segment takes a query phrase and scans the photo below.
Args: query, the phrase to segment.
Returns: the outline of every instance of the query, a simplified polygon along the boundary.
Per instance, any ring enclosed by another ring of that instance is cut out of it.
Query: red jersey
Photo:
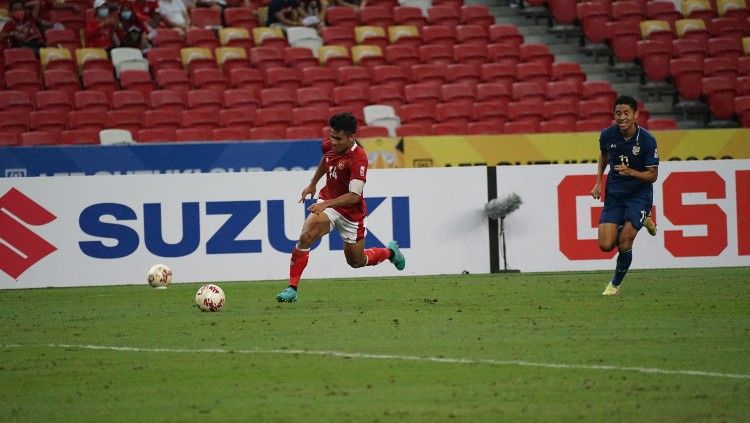
[[[336,153],[330,140],[326,137],[322,144],[323,159],[326,166],[326,183],[319,192],[319,198],[326,200],[331,200],[349,192],[349,182],[354,179],[365,181],[368,167],[368,159],[364,150],[356,143],[349,149],[341,154]],[[345,219],[354,222],[361,222],[365,217],[367,212],[363,194],[358,203],[350,206],[335,208]]]

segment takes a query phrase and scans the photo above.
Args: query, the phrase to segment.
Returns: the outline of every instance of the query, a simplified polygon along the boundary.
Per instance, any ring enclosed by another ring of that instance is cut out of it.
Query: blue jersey
[[[639,196],[646,199],[652,199],[653,193],[652,184],[642,182],[634,178],[621,175],[613,169],[615,165],[624,164],[630,168],[639,171],[644,171],[648,168],[658,166],[659,162],[656,139],[646,130],[638,126],[636,132],[631,138],[626,140],[620,133],[618,125],[614,125],[601,131],[599,143],[601,153],[608,157],[609,172],[606,183],[606,197],[611,195],[622,197]]]

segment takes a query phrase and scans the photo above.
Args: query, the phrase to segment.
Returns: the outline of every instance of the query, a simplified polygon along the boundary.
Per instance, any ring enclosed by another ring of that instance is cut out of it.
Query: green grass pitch
[[[474,275],[302,281],[297,304],[277,304],[273,298],[285,282],[221,283],[228,301],[220,313],[200,313],[192,301],[199,284],[173,284],[168,290],[153,290],[145,284],[133,286],[2,291],[2,318],[0,322],[0,421],[430,421],[750,421],[750,268],[630,271],[619,297],[600,296],[610,272]]]

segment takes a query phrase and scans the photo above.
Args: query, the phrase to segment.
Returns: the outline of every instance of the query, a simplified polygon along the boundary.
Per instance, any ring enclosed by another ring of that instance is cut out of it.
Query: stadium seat
[[[674,119],[662,118],[656,119],[658,118],[654,118],[647,121],[646,128],[650,130],[674,130],[678,129],[677,123]]]
[[[106,128],[106,112],[94,110],[76,110],[68,113],[68,129],[75,130],[94,130],[97,132]]]
[[[305,27],[290,27],[285,30],[290,47],[304,48],[308,49],[311,53],[317,52],[319,48],[323,45],[323,41],[316,29]]]
[[[467,135],[480,135],[497,134],[502,133],[501,127],[495,123],[490,121],[481,121],[477,122],[470,122],[467,127]]]
[[[123,129],[128,131],[132,134],[143,128],[143,112],[123,110],[112,110],[107,113],[107,128],[114,129]]]
[[[700,41],[693,39],[677,39],[672,41],[673,51],[673,58],[688,58],[702,61],[707,54],[707,50],[703,46]]]
[[[446,66],[446,81],[454,83],[463,83],[475,86],[481,81],[480,73],[480,69],[475,66],[467,64],[450,64]]]
[[[451,48],[456,43],[456,39],[451,27],[442,25],[430,25],[422,27],[421,34],[423,44],[439,44]]]
[[[176,130],[167,128],[149,128],[145,129],[140,129],[134,137],[140,142],[146,143],[155,142],[168,142],[175,141],[176,137]]]
[[[420,29],[428,23],[420,8],[411,6],[402,5],[393,8],[394,23],[397,25],[412,25]]]
[[[61,111],[66,113],[74,109],[73,102],[71,98],[65,92],[52,90],[38,91],[35,96],[35,102],[37,110],[46,110]],[[5,91],[9,93],[13,91]]]
[[[361,87],[353,86],[341,86],[337,87],[333,87],[332,94],[333,103],[338,106],[345,106],[355,110],[362,110],[368,103],[368,97],[365,91]]]
[[[69,30],[75,34],[79,33],[84,27],[84,17],[82,13],[66,8],[52,8],[49,12],[49,21],[51,22],[60,23],[67,30]]]
[[[249,89],[230,89],[223,92],[224,106],[228,109],[241,109],[246,111],[246,113],[254,113],[260,106],[260,102],[257,96],[257,92]]]
[[[461,63],[470,64],[476,66],[480,66],[488,61],[486,45],[481,44],[457,44],[453,46],[453,58],[455,63]]]
[[[420,63],[420,60],[418,50],[414,47],[406,45],[390,45],[386,47],[384,52],[386,61],[388,64],[400,66],[406,71],[408,71],[412,65]]]
[[[708,39],[710,38],[710,34],[705,23],[699,19],[682,19],[675,22],[675,28],[678,38],[689,39],[694,39],[700,42],[702,47],[706,50],[708,49]]]
[[[577,16],[581,24],[582,31],[588,41],[592,43],[602,43],[607,39],[606,22],[610,21],[610,16],[609,12],[604,4],[600,2],[581,2],[576,5]]]
[[[158,87],[163,90],[172,90],[182,92],[186,92],[190,90],[192,86],[184,70],[162,69],[156,72],[156,82]]]
[[[31,73],[37,77],[39,74],[40,64],[33,50],[24,48],[7,48],[3,50],[3,62],[6,70],[22,70]]]
[[[750,11],[747,6],[747,2],[742,0],[716,0],[716,9],[720,17],[739,19],[737,20],[744,21],[750,18]]]
[[[60,69],[74,72],[77,70],[75,61],[73,59],[70,50],[63,48],[41,48],[39,52],[42,70]]]
[[[274,67],[265,69],[265,76],[266,86],[270,88],[283,88],[289,91],[293,92],[301,86],[302,82],[298,70],[290,67]]]
[[[362,66],[343,66],[336,69],[338,85],[350,85],[359,86],[366,90],[368,89],[372,82],[368,69]]]
[[[180,128],[175,131],[175,141],[209,141],[213,139],[213,132],[214,128],[204,127],[194,127],[192,128]]]
[[[646,13],[644,9],[638,1],[616,1],[611,4],[611,16],[613,21],[625,21],[637,24],[646,19]]]
[[[6,86],[8,90],[21,91],[26,93],[30,97],[35,96],[37,92],[42,90],[42,85],[40,82],[38,77],[33,74],[21,69],[15,70],[7,70],[4,75]],[[55,70],[55,72],[59,72],[59,70]]]
[[[77,48],[81,47],[75,32],[68,29],[47,29],[45,32],[45,38],[48,46],[52,46],[66,49],[72,52]]]
[[[147,129],[164,129],[174,131],[181,127],[182,109],[162,109],[158,110],[149,110],[144,113],[144,123],[143,127]]]
[[[441,101],[444,103],[450,103],[463,104],[465,109],[470,109],[471,104],[475,102],[477,98],[477,95],[475,87],[468,86],[464,84],[454,83],[452,84],[445,84],[441,86]]]
[[[417,83],[429,83],[441,85],[446,81],[446,65],[442,64],[434,64],[431,63],[427,64],[423,64],[411,65],[409,74],[410,73],[412,78],[412,82]]]
[[[409,25],[396,25],[388,27],[388,39],[391,45],[410,46],[416,48],[422,44],[422,39],[417,26]]]
[[[172,90],[156,90],[151,92],[149,98],[149,102],[152,110],[161,110],[159,111],[168,110],[181,111],[187,108],[187,102],[185,97],[180,92]]]
[[[750,56],[743,56],[745,57],[740,57],[738,60],[737,66],[738,74],[741,75],[750,75]]]
[[[140,112],[144,112],[148,109],[148,105],[142,93],[138,91],[124,90],[112,92],[112,110],[118,110]]]
[[[606,81],[585,81],[582,85],[582,99],[587,100],[599,100],[608,104],[613,111],[614,108],[614,104],[617,94],[610,83]]]
[[[250,36],[250,31],[246,28],[231,27],[227,28],[223,28],[219,29],[219,42],[221,46],[228,47],[236,47],[244,50],[248,50],[255,47],[255,42]]]
[[[192,85],[194,89],[204,89],[213,90],[221,92],[227,89],[229,84],[224,74],[221,70],[213,68],[212,69],[206,68],[208,69],[196,69],[194,73],[191,75]]]
[[[468,133],[468,125],[460,122],[439,122],[432,125],[430,130],[431,134],[435,136],[456,135],[464,135]]]
[[[598,132],[608,126],[602,120],[598,119],[584,119],[576,122],[575,127],[575,132]]]
[[[326,20],[329,27],[348,27],[352,28],[359,25],[359,20],[354,10],[348,7],[330,7],[326,9]]]
[[[28,128],[33,131],[40,132],[46,132],[58,135],[63,131],[67,129],[68,121],[68,112],[60,110],[51,110],[39,110],[31,112],[28,119]]]
[[[567,122],[561,121],[557,121],[554,120],[550,121],[542,121],[539,126],[540,133],[560,133],[571,132],[575,127],[575,125],[571,126]]]
[[[521,62],[527,63],[532,62],[544,64],[550,71],[554,58],[546,44],[524,44],[519,47],[519,53]]]
[[[747,33],[745,26],[741,20],[733,18],[713,18],[708,26],[709,32],[713,37],[727,37],[741,40]]]
[[[461,22],[460,11],[450,6],[433,6],[428,9],[427,17],[430,25],[443,25],[451,27],[458,26]]]
[[[535,128],[538,127],[539,123],[544,119],[544,114],[543,103],[530,102],[526,101],[515,101],[508,104],[508,115],[511,121],[524,121],[533,123]]]
[[[734,81],[738,75],[738,70],[735,62],[728,58],[720,57],[710,57],[703,60],[704,72],[705,77],[723,77]]]
[[[734,114],[735,85],[733,79],[722,77],[705,77],[702,82],[704,95],[706,95],[709,108],[713,116],[718,119],[726,120],[731,119]]]
[[[511,121],[504,123],[503,128],[503,133],[508,134],[520,134],[539,133],[540,122],[525,120],[520,121]]]
[[[187,92],[188,107],[192,110],[201,110],[210,113],[215,113],[224,107],[223,91],[219,91],[207,89],[199,89],[193,90]]]
[[[498,63],[487,63],[482,65],[481,66],[481,80],[485,82],[491,82],[503,84],[510,90],[512,84],[517,78],[517,68],[515,65]]]
[[[460,20],[463,25],[478,25],[487,28],[495,23],[495,17],[490,12],[487,6],[481,5],[463,5],[460,9]]]
[[[481,83],[476,86],[476,100],[480,102],[498,102],[507,105],[512,99],[511,89],[503,83],[497,83],[490,82],[486,83]]]
[[[284,67],[283,49],[268,47],[256,47],[250,50],[250,61],[252,65],[260,69]]]
[[[197,69],[203,69],[207,68],[209,69],[216,68],[216,63],[212,53],[213,50],[208,48],[194,47],[187,47],[180,50],[180,56],[183,67],[190,75]]]
[[[152,90],[153,91],[155,87],[150,75],[147,71],[133,70],[125,70],[120,74],[119,79],[120,85],[122,89],[136,91],[140,92],[146,99]]]
[[[666,0],[654,0],[646,2],[646,15],[648,19],[657,20],[662,20],[667,21],[673,30],[675,27],[675,22],[683,17],[681,12],[676,10],[675,5],[672,1]]]
[[[317,106],[313,106],[309,107],[300,107],[292,109],[292,121],[293,125],[299,127],[309,126],[318,127],[318,134],[321,128],[328,124],[329,116],[328,107],[326,106],[321,107]]]
[[[431,128],[432,124],[424,124],[411,123],[407,124],[403,124],[396,128],[396,132],[397,136],[403,137],[408,136],[427,136],[431,135]]]
[[[329,107],[331,102],[327,92],[323,88],[315,87],[303,87],[296,90],[296,103],[297,107],[304,108],[322,107],[327,108]]]
[[[296,98],[293,90],[278,87],[276,88],[266,88],[261,90],[259,94],[260,104],[263,109],[273,108],[281,108],[290,110],[296,107]]]
[[[244,68],[250,68],[250,62],[247,56],[246,50],[238,47],[220,47],[215,50],[215,53],[217,65],[224,73],[228,78],[233,69]]]
[[[337,45],[342,46],[348,49],[356,45],[354,30],[354,26],[331,26],[321,29],[321,35],[324,45]]]
[[[203,28],[218,28],[222,26],[221,13],[219,9],[200,7],[193,7],[189,9],[189,11],[191,24],[196,27]]]
[[[641,37],[641,31],[637,23],[629,21],[615,21],[611,22],[607,22],[607,32],[613,54],[620,62],[633,62],[637,56],[637,43]]]
[[[278,140],[286,138],[286,131],[285,127],[281,126],[274,126],[272,127],[255,127],[250,129],[249,134],[249,138],[252,140]]]
[[[25,113],[31,112],[34,108],[34,104],[31,102],[31,98],[27,93],[20,91],[4,90],[6,91],[0,91],[0,111],[9,111]]]
[[[682,5],[682,12],[684,17],[691,19],[700,19],[707,25],[710,23],[711,19],[715,18],[719,15],[713,9],[710,2],[707,0],[683,0]]]
[[[546,99],[546,83],[543,88],[541,84],[534,82],[516,82],[511,85],[513,100],[517,102],[534,103],[541,106]]]
[[[173,48],[150,48],[147,53],[147,58],[151,70],[154,76],[159,70],[166,69],[177,69],[182,70],[183,68],[182,62],[180,56],[180,50]]]
[[[189,28],[186,33],[185,38],[187,46],[190,47],[207,48],[212,51],[220,45],[215,32],[213,29],[201,28]],[[249,35],[245,38],[249,39]]]
[[[285,135],[285,139],[317,139],[321,137],[321,130],[311,126],[303,126],[301,127],[292,127],[286,128]]]
[[[664,81],[669,75],[669,62],[671,58],[671,44],[660,41],[652,41],[644,40],[638,42],[638,53],[641,58],[641,64],[647,78],[653,81]]]
[[[385,105],[395,109],[401,106],[405,101],[402,90],[398,85],[390,84],[383,84],[381,85],[374,85],[368,88],[369,95],[368,102],[374,105]]]
[[[303,85],[308,87],[313,86],[324,89],[328,94],[337,84],[336,70],[328,68],[306,68],[302,70],[302,81]]]
[[[358,137],[363,138],[388,137],[389,136],[388,129],[384,127],[378,126],[369,126],[365,125],[358,128],[357,133]]]
[[[40,131],[35,131],[31,132],[25,132],[21,134],[21,145],[26,147],[56,145],[59,141],[59,132],[57,133]],[[4,144],[2,142],[0,139],[0,146]]]
[[[317,68],[319,65],[318,59],[315,57],[310,49],[305,47],[289,47],[284,49],[283,58],[286,66],[291,67],[299,71],[304,68],[309,67],[313,67]]]
[[[354,28],[355,42],[360,45],[364,44],[377,46],[383,49],[389,44],[389,40],[386,35],[385,28],[378,26],[358,26]]]
[[[142,53],[139,49],[133,48],[120,47],[112,49],[110,53],[117,77],[125,70],[134,70],[149,71],[149,62],[143,57]]]
[[[214,128],[212,131],[212,140],[217,141],[242,140],[246,140],[250,139],[249,129],[236,127],[234,128]]]
[[[183,110],[181,113],[181,128],[188,129],[209,129],[211,130],[219,126],[218,113],[208,113],[204,110]]]
[[[434,106],[428,106],[430,105],[415,103],[417,104],[403,104],[398,110],[398,115],[403,125],[404,124],[413,124],[429,126],[436,122]]]
[[[555,23],[559,25],[572,25],[576,19],[576,7],[575,9],[576,1],[574,0],[556,0],[548,3],[549,11]]]
[[[578,103],[578,113],[581,120],[596,120],[600,122],[603,122],[601,127],[605,126],[613,119],[613,107],[609,104],[601,100],[583,100]]]
[[[436,115],[438,122],[449,123],[456,123],[466,126],[472,119],[473,115],[473,111],[469,102],[459,102],[457,103],[440,103],[436,105]]]
[[[111,71],[96,69],[85,69],[82,74],[82,85],[85,90],[93,90],[102,92],[106,95],[107,99],[110,99],[113,92],[119,89],[118,85],[115,80]]]
[[[521,63],[517,65],[517,77],[519,82],[530,82],[538,84],[542,88],[546,88],[547,84],[551,79],[551,70],[546,64],[537,62],[530,62],[526,63]]]
[[[453,58],[452,43],[451,46],[439,44],[427,44],[419,47],[419,54],[421,62],[427,64],[437,64],[446,65],[453,62]]]
[[[565,122],[568,127],[572,128],[579,117],[578,110],[578,104],[571,104],[570,102],[562,100],[552,100],[544,102],[543,108],[546,119],[552,121],[558,121]]]
[[[75,50],[76,61],[80,74],[85,70],[93,69],[112,72],[113,70],[113,65],[109,58],[106,50],[99,48],[79,48]]]
[[[227,7],[223,12],[224,21],[227,27],[239,27],[251,30],[256,27],[260,26],[257,16],[247,7]]]
[[[154,30],[152,41],[153,46],[157,48],[169,48],[178,50],[186,46],[183,36],[177,30],[166,28],[158,28]]]
[[[349,51],[345,47],[333,45],[332,46],[324,45],[319,49],[318,56],[320,62],[323,66],[336,69],[335,68],[342,66],[352,66],[352,61],[349,55]]]
[[[489,27],[489,43],[508,44],[516,46],[519,46],[524,43],[524,38],[516,26],[508,24],[496,24]]]
[[[433,108],[440,102],[441,95],[440,86],[430,83],[419,83],[415,84],[410,84],[405,86],[405,96],[407,103],[416,104],[421,104]]]
[[[477,44],[483,46],[487,45],[489,41],[487,30],[483,26],[473,25],[458,25],[455,29],[456,44]]]
[[[368,4],[368,6],[359,9],[359,19],[360,25],[371,26],[377,26],[383,28],[383,29],[394,24],[392,9],[386,8],[387,7],[372,6]]]
[[[582,94],[580,89],[577,87],[575,82],[569,81],[552,81],[547,84],[547,95],[548,99],[553,100],[565,101],[572,105],[576,106],[581,99]]]
[[[396,86],[400,92],[403,92],[403,87],[410,82],[405,71],[400,66],[386,65],[371,67],[372,81],[374,85],[387,84]]]
[[[100,144],[99,135],[100,130],[84,129],[75,129],[71,130],[66,130],[61,132],[59,143],[67,145],[85,145],[87,144],[96,145]]]
[[[712,57],[725,57],[735,61],[740,57],[744,55],[741,42],[738,39],[726,37],[716,37],[708,40],[708,54]]]
[[[81,86],[78,77],[76,73],[64,70],[56,70],[48,70],[44,72],[44,80],[46,89],[51,90],[61,91],[66,93],[72,101],[75,92],[81,90]],[[12,71],[6,72],[6,81],[8,81],[9,76]]]
[[[74,103],[76,110],[89,110],[107,112],[110,108],[110,104],[104,92],[88,90],[82,90],[74,93]]]
[[[256,46],[263,47],[276,48],[282,50],[284,48],[289,46],[288,42],[281,28],[269,27],[257,27],[252,29],[253,39]]]
[[[225,128],[243,128],[248,130],[254,126],[255,108],[251,111],[243,108],[236,108],[234,109],[223,109],[219,111],[219,126]]]
[[[358,45],[351,48],[353,64],[370,68],[377,66],[386,64],[385,58],[383,55],[381,47],[373,45]]]

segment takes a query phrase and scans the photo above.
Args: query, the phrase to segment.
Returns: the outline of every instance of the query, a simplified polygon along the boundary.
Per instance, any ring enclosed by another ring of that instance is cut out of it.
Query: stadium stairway
[[[527,43],[545,43],[555,57],[555,62],[577,62],[586,74],[589,81],[608,81],[618,94],[631,95],[643,101],[651,118],[666,118],[675,119],[681,129],[705,128],[703,113],[676,114],[672,99],[677,95],[673,85],[669,83],[641,82],[642,69],[636,64],[610,62],[610,51],[607,45],[582,45],[580,28],[573,25],[554,25],[545,6],[539,7],[510,8],[510,0],[464,0],[464,4],[469,5],[474,4],[487,6],[496,19],[496,24],[515,24]]]

